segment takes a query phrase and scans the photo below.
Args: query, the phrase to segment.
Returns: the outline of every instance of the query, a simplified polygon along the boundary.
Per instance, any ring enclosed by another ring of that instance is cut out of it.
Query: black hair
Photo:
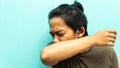
[[[79,27],[83,26],[85,29],[85,34],[82,36],[88,36],[87,27],[87,19],[84,13],[84,9],[82,5],[83,4],[78,3],[80,2],[75,1],[74,4],[71,5],[67,4],[63,4],[52,10],[49,14],[49,20],[54,17],[60,17],[65,21],[65,25],[66,24],[73,29],[74,33],[75,32],[79,29],[81,28]]]

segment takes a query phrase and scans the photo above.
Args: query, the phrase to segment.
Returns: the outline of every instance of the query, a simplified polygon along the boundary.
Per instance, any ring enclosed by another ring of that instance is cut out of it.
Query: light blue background
[[[43,47],[49,42],[53,39],[51,37],[49,34],[48,18],[48,14],[52,9],[61,4],[64,3],[72,4],[75,1],[73,0],[0,0],[0,68],[51,68],[46,66],[40,61],[40,52]],[[99,30],[104,29],[113,29],[117,30],[117,39],[114,48],[117,54],[119,60],[120,62],[120,23],[120,7],[119,9],[120,4],[120,0],[77,0],[83,4],[85,11],[85,13],[88,19],[88,30],[89,34],[92,34]]]

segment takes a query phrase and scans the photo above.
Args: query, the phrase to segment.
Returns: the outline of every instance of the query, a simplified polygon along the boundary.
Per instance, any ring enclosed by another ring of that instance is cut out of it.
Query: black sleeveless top
[[[61,61],[57,64],[52,67],[53,68],[118,68],[118,63],[116,55],[112,47],[108,46],[102,47],[95,46],[93,47],[88,51],[84,53],[80,54],[78,54],[70,58],[63,61]]]

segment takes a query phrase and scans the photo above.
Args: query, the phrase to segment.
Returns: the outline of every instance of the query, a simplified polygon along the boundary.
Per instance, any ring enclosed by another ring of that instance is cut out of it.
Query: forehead
[[[54,27],[63,26],[67,26],[64,21],[61,17],[52,17],[54,18],[50,19],[50,27]]]
[[[65,24],[64,20],[60,17],[55,17],[51,19],[50,20],[50,32],[62,31],[60,30],[64,31],[63,30],[65,31],[67,30],[71,30],[71,28],[67,25]]]

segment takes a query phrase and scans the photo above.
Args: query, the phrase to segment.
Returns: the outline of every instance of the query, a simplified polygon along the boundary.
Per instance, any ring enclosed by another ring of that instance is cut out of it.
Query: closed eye
[[[65,33],[57,33],[57,35],[61,37],[64,36]]]

